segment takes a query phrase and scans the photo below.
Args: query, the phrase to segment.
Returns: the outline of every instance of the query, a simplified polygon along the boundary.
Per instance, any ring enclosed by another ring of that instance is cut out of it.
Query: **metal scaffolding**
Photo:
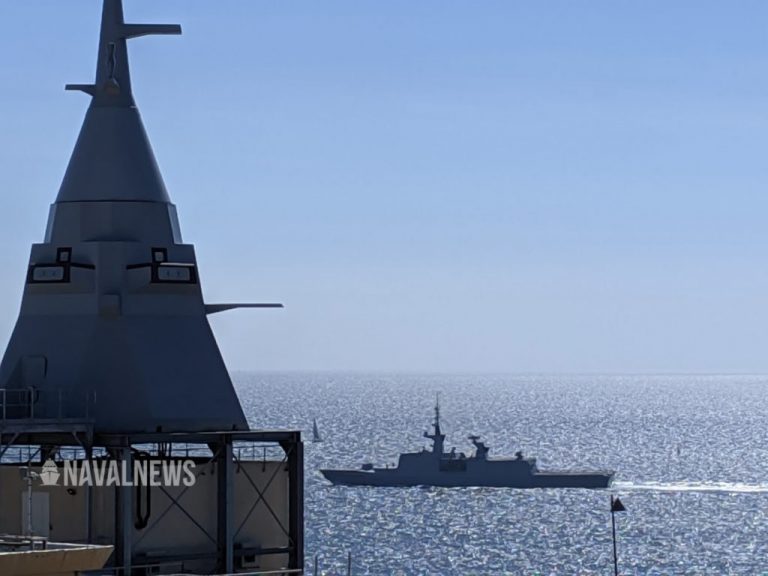
[[[188,512],[182,500],[185,490],[175,496],[163,488],[159,488],[170,501],[169,508],[149,521],[137,539],[133,532],[137,499],[140,495],[133,486],[119,486],[114,489],[115,518],[112,567],[118,574],[132,574],[148,564],[147,559],[136,553],[134,548],[152,531],[162,527],[162,518],[172,509],[177,509],[202,532],[211,544],[210,551],[202,550],[193,554],[152,556],[152,564],[198,560],[215,560],[217,572],[228,574],[242,568],[244,559],[281,554],[288,558],[286,570],[302,570],[304,565],[303,518],[303,445],[299,431],[266,431],[98,434],[93,432],[93,423],[86,418],[77,421],[30,417],[28,412],[24,418],[0,418],[0,462],[3,466],[42,463],[51,455],[65,455],[68,449],[76,459],[91,459],[96,454],[106,456],[131,469],[134,458],[141,454],[158,457],[188,457],[202,464],[213,464],[216,471],[216,531],[212,534]],[[285,545],[273,547],[246,547],[235,544],[237,536],[258,508],[264,508],[284,537]],[[267,493],[280,470],[288,474],[288,520],[287,526],[270,504]],[[278,464],[262,488],[248,473],[245,463],[258,462]],[[93,534],[93,518],[92,489],[88,489],[86,520],[89,544]],[[237,501],[250,503],[245,518],[236,524],[232,506]],[[236,493],[234,478],[236,472],[244,476],[251,494]],[[282,451],[282,459],[267,458],[267,449]],[[14,448],[18,451],[14,459],[9,451]]]

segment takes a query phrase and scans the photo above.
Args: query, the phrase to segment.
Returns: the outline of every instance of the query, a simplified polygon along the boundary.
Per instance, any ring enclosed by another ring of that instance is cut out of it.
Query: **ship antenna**
[[[103,8],[95,84],[68,84],[65,89],[82,91],[92,96],[94,106],[134,106],[127,53],[127,39],[149,35],[181,35],[181,27],[177,25],[153,24],[129,24],[124,22],[122,0],[104,0]]]
[[[439,391],[436,395],[435,414],[435,425],[434,423],[436,434],[440,434],[440,416],[439,395]]]

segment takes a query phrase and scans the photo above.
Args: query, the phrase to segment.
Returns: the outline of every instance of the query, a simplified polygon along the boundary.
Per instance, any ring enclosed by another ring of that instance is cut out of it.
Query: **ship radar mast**
[[[435,419],[433,424],[434,428],[434,434],[430,434],[425,431],[423,436],[433,441],[433,448],[432,452],[440,457],[444,452],[443,446],[444,446],[445,435],[441,432],[440,421],[439,392],[436,397],[435,412]]]

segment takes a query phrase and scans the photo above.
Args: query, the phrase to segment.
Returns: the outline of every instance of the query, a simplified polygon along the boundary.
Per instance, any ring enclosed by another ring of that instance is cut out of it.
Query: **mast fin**
[[[232,303],[230,304],[205,304],[205,313],[209,315],[229,310],[247,308],[284,308],[283,304],[279,303]]]
[[[127,39],[150,35],[182,35],[182,30],[180,25],[172,24],[124,24],[119,27],[121,37]]]
[[[94,96],[96,92],[96,86],[93,84],[65,84],[65,91],[80,91],[90,95],[90,96]]]

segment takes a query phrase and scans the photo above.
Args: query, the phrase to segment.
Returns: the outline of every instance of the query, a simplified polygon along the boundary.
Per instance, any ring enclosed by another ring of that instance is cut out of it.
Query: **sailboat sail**
[[[320,435],[316,420],[317,419],[313,419],[313,442],[318,442],[322,441],[322,437]]]

